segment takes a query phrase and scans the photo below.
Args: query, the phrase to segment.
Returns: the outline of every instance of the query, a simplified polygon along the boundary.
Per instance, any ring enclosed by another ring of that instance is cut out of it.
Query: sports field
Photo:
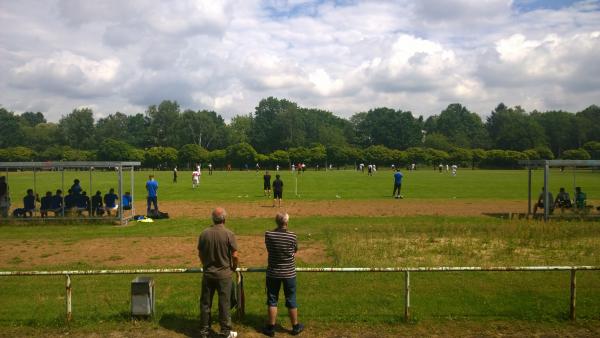
[[[557,221],[507,220],[486,216],[482,213],[527,212],[527,171],[507,171],[459,170],[456,177],[429,169],[405,173],[401,200],[392,199],[392,172],[379,171],[372,177],[353,171],[307,171],[301,175],[280,172],[285,183],[283,209],[291,213],[290,229],[299,234],[300,248],[297,258],[299,267],[476,266],[541,265],[600,265],[600,229],[596,221]],[[515,335],[600,336],[600,271],[577,273],[577,323],[568,322],[569,272],[517,272],[413,273],[411,277],[413,320],[403,322],[403,275],[392,273],[299,273],[299,319],[307,324],[306,337],[358,337],[448,335]],[[198,233],[209,224],[210,209],[223,205],[229,213],[227,224],[238,235],[242,267],[258,267],[267,265],[262,233],[274,226],[273,218],[277,210],[262,193],[262,172],[203,172],[199,189],[191,189],[191,172],[179,172],[179,183],[172,183],[171,172],[154,172],[159,182],[159,204],[172,218],[151,223],[131,223],[124,227],[107,224],[42,225],[34,223],[0,226],[0,270],[43,270],[171,267],[199,267],[195,246]],[[198,334],[199,274],[156,275],[157,315],[149,322],[132,322],[129,318],[129,283],[134,276],[73,276],[73,321],[67,326],[64,321],[64,277],[1,277],[0,282],[0,336],[45,335],[155,336],[193,336]],[[255,337],[265,318],[264,274],[246,273],[247,316],[233,324],[243,337]],[[575,183],[586,191],[589,204],[600,204],[600,173],[553,170],[550,183],[552,193],[562,186],[571,192]],[[115,172],[93,172],[91,190],[88,172],[66,172],[64,185],[67,189],[74,178],[79,178],[85,191],[106,190],[116,187]],[[13,201],[19,201],[17,193],[33,187],[32,172],[8,174]],[[35,175],[37,192],[61,188],[61,173],[44,172]],[[143,213],[144,182],[150,172],[135,172],[135,190],[137,213]],[[540,170],[533,174],[533,195],[536,199],[543,178]],[[278,322],[289,329],[284,310]],[[277,336],[289,335],[282,328]]]

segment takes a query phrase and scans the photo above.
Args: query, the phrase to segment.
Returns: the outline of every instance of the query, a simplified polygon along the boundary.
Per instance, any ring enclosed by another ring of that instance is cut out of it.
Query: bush
[[[0,151],[0,161],[15,162],[22,162],[33,161],[36,157],[36,153],[31,149],[26,147],[22,147],[18,146],[20,147],[16,147],[6,148]]]
[[[589,153],[584,149],[583,148],[579,148],[579,149],[566,150],[561,154],[562,159],[575,160],[587,160],[591,159],[591,157]]]
[[[591,141],[584,144],[583,147],[590,155],[592,159],[596,160],[600,159],[600,142],[595,141]]]
[[[166,147],[152,147],[146,151],[143,166],[161,169],[165,169],[176,165],[177,161],[178,154],[176,148]]]
[[[481,162],[481,167],[494,168],[515,168],[519,167],[518,162],[522,160],[529,160],[526,154],[522,152],[509,150],[490,150],[486,152],[486,157]]]
[[[251,145],[247,143],[240,143],[227,147],[226,152],[226,158],[229,163],[236,167],[241,168],[245,165],[249,166],[256,161],[257,153],[255,149]]]
[[[199,145],[195,144],[186,144],[179,149],[178,156],[178,163],[183,166],[189,168],[196,163],[208,162],[210,159],[210,153],[205,149]]]

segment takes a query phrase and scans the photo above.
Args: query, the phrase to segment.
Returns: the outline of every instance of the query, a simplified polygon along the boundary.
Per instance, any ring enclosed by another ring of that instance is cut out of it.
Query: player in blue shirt
[[[147,215],[158,214],[159,208],[158,210],[157,198],[158,182],[154,179],[154,175],[149,175],[149,179],[146,183],[146,189],[148,193],[147,198]],[[154,207],[154,209],[153,213],[151,213],[151,203]]]
[[[394,182],[393,197],[394,195],[396,199],[404,197],[401,195],[400,194],[402,181],[403,175],[398,168],[396,171],[394,174]]]

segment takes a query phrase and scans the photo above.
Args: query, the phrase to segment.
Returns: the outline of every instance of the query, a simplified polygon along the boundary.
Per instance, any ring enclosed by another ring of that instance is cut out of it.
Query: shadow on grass
[[[159,325],[168,330],[174,331],[187,337],[200,337],[200,322],[199,318],[193,318],[177,313],[164,313],[159,320]],[[249,328],[254,328],[258,333],[261,330],[265,319],[264,317],[251,314],[246,314],[243,319],[236,318],[235,313],[233,313],[233,329],[235,332],[235,325],[242,325]],[[217,318],[213,318],[211,329],[215,332],[219,332],[220,329]],[[282,329],[278,332],[287,332],[286,330]],[[211,336],[217,336],[215,333]]]

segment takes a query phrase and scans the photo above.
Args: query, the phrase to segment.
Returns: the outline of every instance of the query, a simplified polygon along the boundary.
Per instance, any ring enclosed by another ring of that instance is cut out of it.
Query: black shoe
[[[268,325],[264,327],[263,328],[261,331],[264,335],[271,337],[274,337],[275,335],[275,326]]]
[[[295,325],[294,324],[291,334],[293,335],[297,335],[301,333],[304,329],[304,325],[300,323],[299,323]]]

